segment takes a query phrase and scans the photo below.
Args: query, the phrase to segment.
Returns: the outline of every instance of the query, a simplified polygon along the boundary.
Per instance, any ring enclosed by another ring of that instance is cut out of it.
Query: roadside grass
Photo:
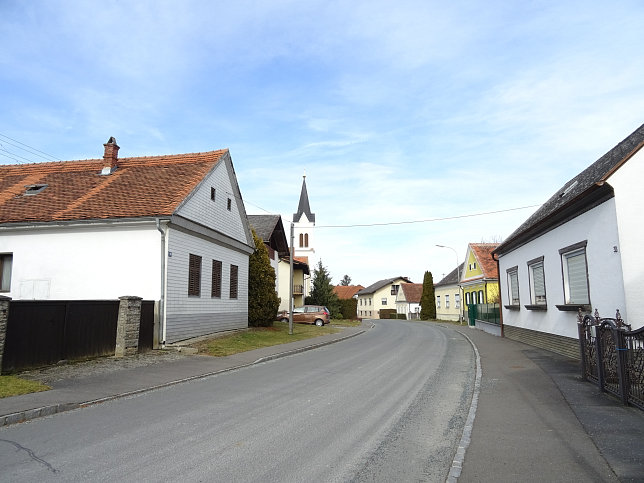
[[[275,321],[272,327],[252,328],[246,331],[226,336],[211,339],[192,344],[194,348],[198,349],[198,354],[221,357],[269,346],[277,345],[339,332],[339,328],[330,326],[318,327],[313,325],[299,324],[293,324],[293,335],[288,335],[288,323]]]
[[[0,376],[0,398],[2,398],[36,392],[46,391],[52,388],[39,382],[22,379],[15,376],[7,375],[5,376]]]
[[[361,325],[361,321],[356,319],[331,319],[331,326],[344,327],[357,327]]]

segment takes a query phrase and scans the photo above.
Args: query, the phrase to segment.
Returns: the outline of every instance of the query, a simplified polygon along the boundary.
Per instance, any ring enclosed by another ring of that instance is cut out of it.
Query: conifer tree
[[[420,316],[421,320],[431,320],[436,319],[436,314],[435,295],[432,273],[426,270],[423,280],[423,288],[421,298],[421,307]]]
[[[249,326],[256,327],[267,327],[272,325],[277,313],[280,301],[275,290],[275,283],[276,277],[274,268],[270,264],[270,260],[268,255],[268,251],[264,243],[256,234],[254,230],[252,230],[254,240],[256,248],[249,258],[248,316]]]
[[[312,288],[310,297],[307,297],[307,303],[326,306],[329,310],[332,317],[339,317],[341,312],[339,300],[333,289],[333,287],[329,273],[320,260],[314,270],[312,280]]]
[[[352,280],[350,276],[346,274],[345,274],[343,278],[340,283],[341,286],[348,286],[350,285]]]

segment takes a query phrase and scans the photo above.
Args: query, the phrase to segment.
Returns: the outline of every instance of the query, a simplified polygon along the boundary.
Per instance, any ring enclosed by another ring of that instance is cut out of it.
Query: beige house
[[[293,257],[293,291],[294,307],[300,307],[304,305],[304,300],[305,296],[304,291],[306,282],[309,278],[310,271],[306,258]],[[279,310],[290,310],[289,303],[290,279],[289,281],[290,269],[290,258],[284,257],[279,260],[278,279],[278,287],[279,285],[278,295],[280,298],[280,303]]]
[[[407,277],[395,277],[381,280],[357,292],[358,300],[358,307],[357,305],[358,317],[361,319],[367,318],[376,319],[380,319],[379,311],[382,309],[391,309],[396,310],[396,301],[401,285],[411,282]]]
[[[464,263],[445,276],[440,282],[434,284],[434,288],[436,301],[436,318],[440,320],[448,320],[457,321],[462,313],[461,294],[461,289],[459,281],[459,277],[463,273]]]

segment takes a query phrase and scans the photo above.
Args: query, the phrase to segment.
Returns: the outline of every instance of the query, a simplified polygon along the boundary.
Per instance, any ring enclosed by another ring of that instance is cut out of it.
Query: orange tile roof
[[[423,288],[423,284],[407,283],[405,284],[401,284],[401,288],[405,296],[405,300],[409,303],[420,303]]]
[[[498,267],[496,261],[493,260],[492,255],[492,251],[498,247],[499,243],[470,243],[469,245],[474,253],[483,272],[484,278],[491,279],[498,279]]]
[[[334,286],[333,291],[337,295],[339,299],[351,299],[358,291],[364,288],[362,285],[351,286],[353,285],[345,286],[337,285],[339,286]]]
[[[218,150],[209,152],[146,157],[121,158],[117,160],[117,169],[109,175],[101,175],[102,168],[110,164],[103,159],[39,163],[24,165],[0,165],[0,223],[25,222],[41,222],[161,216],[173,214],[180,204],[218,163],[229,150]],[[49,185],[38,194],[25,195],[26,185]]]

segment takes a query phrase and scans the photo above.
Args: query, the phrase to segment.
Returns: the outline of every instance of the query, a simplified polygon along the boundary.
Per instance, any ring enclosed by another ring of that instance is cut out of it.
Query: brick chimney
[[[117,167],[118,154],[119,148],[114,137],[110,137],[108,141],[104,145],[104,154],[103,158],[105,162],[105,168],[110,167],[110,171],[114,171]]]

